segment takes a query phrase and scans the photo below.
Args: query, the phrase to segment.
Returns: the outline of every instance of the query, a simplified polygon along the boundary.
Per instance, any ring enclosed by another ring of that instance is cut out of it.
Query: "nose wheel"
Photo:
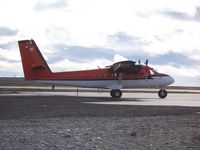
[[[164,89],[162,89],[158,91],[158,96],[161,98],[166,98],[167,96],[167,91]]]
[[[110,95],[114,98],[120,98],[122,95],[122,91],[118,89],[113,89],[110,91]]]

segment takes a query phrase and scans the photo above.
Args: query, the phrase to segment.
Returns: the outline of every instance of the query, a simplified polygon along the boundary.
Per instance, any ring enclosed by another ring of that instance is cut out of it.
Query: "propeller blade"
[[[148,66],[148,59],[146,59],[145,65]]]

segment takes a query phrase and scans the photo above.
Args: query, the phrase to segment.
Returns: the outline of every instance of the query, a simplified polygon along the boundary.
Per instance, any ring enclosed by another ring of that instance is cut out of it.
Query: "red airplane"
[[[158,95],[160,98],[164,98],[167,96],[167,92],[165,89],[165,87],[173,83],[174,79],[170,76],[162,73],[159,73],[152,68],[148,66],[148,59],[145,64],[146,65],[137,64],[133,61],[123,61],[115,63],[112,65],[108,66],[103,69],[99,68],[100,69],[86,70],[77,71],[61,72],[52,72],[43,57],[36,44],[33,40],[21,40],[23,41],[18,41],[21,58],[23,66],[24,75],[26,80],[32,80],[36,82],[39,82],[55,84],[61,84],[71,86],[81,87],[98,88],[102,88],[111,89],[110,95],[115,98],[120,98],[122,95],[122,91],[119,89],[126,88],[156,88],[161,89],[158,91]]]

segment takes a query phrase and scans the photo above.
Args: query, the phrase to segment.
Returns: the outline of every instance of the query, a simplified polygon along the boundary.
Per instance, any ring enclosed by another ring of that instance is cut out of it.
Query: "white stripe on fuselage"
[[[112,89],[131,88],[161,88],[173,83],[174,81],[172,77],[168,76],[155,76],[157,77],[153,77],[153,79],[141,79],[133,80],[135,79],[129,80],[122,80],[120,84],[118,80],[32,80],[35,82],[48,83],[53,84],[57,84],[71,86],[83,87],[92,88],[105,88]]]

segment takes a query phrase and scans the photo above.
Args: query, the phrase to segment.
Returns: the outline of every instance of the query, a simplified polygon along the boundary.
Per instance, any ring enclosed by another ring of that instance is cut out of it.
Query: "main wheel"
[[[167,91],[165,89],[161,89],[160,91],[159,89],[158,96],[161,98],[166,98],[167,96]]]
[[[112,89],[110,93],[110,95],[114,98],[120,98],[122,95],[122,91],[118,89]]]
[[[114,97],[114,94],[115,90],[111,90],[110,93],[111,97]]]

